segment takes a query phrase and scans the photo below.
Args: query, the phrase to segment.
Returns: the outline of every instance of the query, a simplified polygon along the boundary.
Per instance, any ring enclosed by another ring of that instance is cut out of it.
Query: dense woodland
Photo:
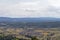
[[[6,27],[18,27],[23,28],[25,27],[30,28],[28,27],[37,28],[55,28],[60,27],[60,21],[57,21],[53,22],[0,22],[0,28],[1,26]]]

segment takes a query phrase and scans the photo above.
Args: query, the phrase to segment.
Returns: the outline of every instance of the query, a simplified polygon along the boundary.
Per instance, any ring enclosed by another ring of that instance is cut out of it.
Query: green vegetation
[[[11,35],[3,36],[1,33],[0,40],[25,40],[21,38],[14,37]],[[27,39],[26,38],[26,40],[27,40]]]
[[[36,37],[32,37],[31,40],[40,40]]]

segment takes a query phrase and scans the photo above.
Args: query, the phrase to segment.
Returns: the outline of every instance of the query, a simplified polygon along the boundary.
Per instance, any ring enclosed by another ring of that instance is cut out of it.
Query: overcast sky
[[[24,17],[22,18],[27,17],[53,17],[60,18],[60,0],[0,0],[0,17],[9,17],[16,18],[14,17],[19,18],[17,17],[21,18]]]

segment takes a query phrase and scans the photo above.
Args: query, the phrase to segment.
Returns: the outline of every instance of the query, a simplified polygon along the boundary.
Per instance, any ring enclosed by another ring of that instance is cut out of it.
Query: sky
[[[27,17],[32,18],[45,17],[49,17],[60,18],[60,0],[0,0],[0,17],[6,17],[19,18],[23,18]]]

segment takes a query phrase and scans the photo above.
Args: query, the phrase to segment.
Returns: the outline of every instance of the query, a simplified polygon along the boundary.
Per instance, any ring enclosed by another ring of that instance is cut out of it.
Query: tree
[[[36,37],[32,37],[31,40],[40,40]]]

